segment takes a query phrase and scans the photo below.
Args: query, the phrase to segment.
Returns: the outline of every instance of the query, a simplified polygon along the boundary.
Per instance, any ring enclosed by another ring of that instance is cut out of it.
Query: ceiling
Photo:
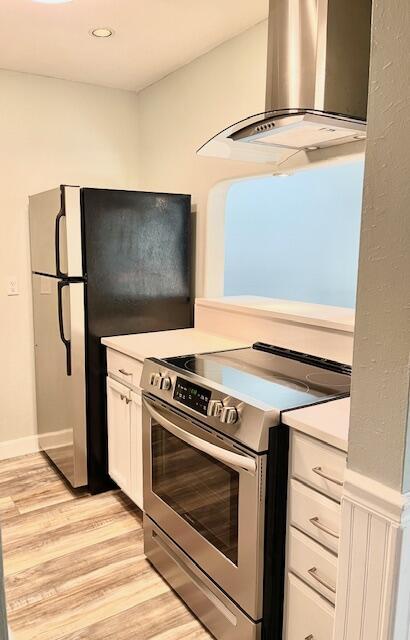
[[[137,91],[154,82],[220,44],[266,18],[268,13],[268,0],[75,0],[62,4],[43,4],[29,0],[0,0],[0,68]],[[98,27],[110,27],[116,32],[111,38],[101,39],[90,36],[89,31]]]

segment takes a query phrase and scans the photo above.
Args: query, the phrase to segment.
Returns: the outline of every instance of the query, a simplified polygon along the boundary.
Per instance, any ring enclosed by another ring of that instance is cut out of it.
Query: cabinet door
[[[131,392],[131,488],[131,498],[142,511],[143,509],[143,465],[142,442],[142,398],[140,393]]]
[[[109,475],[128,496],[131,490],[131,438],[130,434],[131,424],[131,406],[130,389],[110,378],[107,378],[107,402],[108,424],[108,445]]]

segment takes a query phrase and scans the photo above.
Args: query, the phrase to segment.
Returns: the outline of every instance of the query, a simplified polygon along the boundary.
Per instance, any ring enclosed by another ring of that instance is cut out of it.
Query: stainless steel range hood
[[[366,135],[366,124],[369,68],[372,0],[270,0],[266,102],[266,111],[252,116],[232,125],[215,136],[198,150],[199,155],[220,157],[257,162],[275,162],[298,150],[310,151],[364,139]]]

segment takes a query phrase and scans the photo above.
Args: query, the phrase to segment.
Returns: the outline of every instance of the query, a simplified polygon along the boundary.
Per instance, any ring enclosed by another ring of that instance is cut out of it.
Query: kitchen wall
[[[205,263],[205,243],[209,243],[210,250],[222,241],[220,231],[223,226],[224,199],[228,186],[224,181],[241,176],[266,173],[270,170],[264,165],[240,163],[219,159],[197,157],[195,151],[212,136],[230,124],[247,116],[264,110],[265,96],[267,45],[267,23],[263,22],[215,49],[148,88],[139,94],[139,124],[140,128],[139,147],[142,160],[140,170],[142,188],[178,191],[193,194],[193,202],[197,212],[197,295],[214,295],[218,292],[204,286],[207,269]],[[223,250],[221,255],[215,251],[215,260],[221,260],[218,265],[212,264],[213,270],[223,272]],[[215,189],[208,207],[208,197],[212,188],[219,183],[222,189]]]
[[[138,182],[137,159],[137,97],[133,93],[11,72],[0,71],[0,276],[1,313],[0,318],[0,442],[30,436],[36,432],[35,422],[30,263],[29,255],[27,201],[28,195],[57,186],[61,183],[130,188],[135,188]],[[20,296],[7,297],[8,279],[18,278]]]
[[[264,109],[267,36],[267,24],[262,23],[205,55],[137,95],[132,93],[0,70],[0,160],[2,171],[0,182],[0,292],[2,313],[0,317],[0,351],[2,358],[0,377],[0,456],[13,454],[1,442],[32,436],[36,433],[30,269],[28,234],[27,199],[29,194],[52,188],[61,183],[120,188],[137,188],[192,193],[198,221],[198,291],[201,292],[204,272],[205,221],[208,193],[213,186],[224,179],[266,171],[263,167],[196,157],[195,150],[208,138],[231,122]],[[8,279],[17,277],[20,296],[7,296]]]
[[[196,291],[198,295],[222,295],[223,252],[223,224],[225,200],[231,181],[247,176],[270,174],[268,165],[249,164],[196,156],[196,149],[224,127],[251,114],[263,111],[265,100],[267,25],[265,21],[225,43],[136,95],[131,93],[0,70],[0,160],[3,171],[0,180],[0,294],[2,301],[0,323],[0,350],[2,357],[0,380],[0,456],[10,453],[1,442],[35,435],[34,386],[27,205],[28,194],[54,187],[60,183],[192,193],[197,222],[196,273]],[[18,277],[20,296],[7,297],[7,280]]]
[[[287,177],[266,177],[236,182],[229,190],[226,203],[225,222],[225,274],[224,295],[254,295],[354,308],[355,304],[363,182],[363,160],[339,166],[321,167],[311,171],[302,171]]]

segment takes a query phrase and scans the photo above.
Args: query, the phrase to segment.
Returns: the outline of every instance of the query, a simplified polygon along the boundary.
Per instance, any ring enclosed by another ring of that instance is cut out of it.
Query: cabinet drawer
[[[139,389],[142,370],[143,368],[143,364],[137,360],[112,349],[107,349],[107,366],[108,374],[127,385]]]
[[[332,640],[334,623],[334,609],[332,605],[297,578],[291,574],[288,574],[286,607],[285,620],[285,640]]]
[[[290,483],[290,501],[289,516],[290,524],[305,532],[311,537],[319,542],[329,549],[337,553],[340,533],[340,505],[297,481],[292,479]]]
[[[343,490],[343,484],[346,467],[346,454],[325,444],[297,432],[292,432],[291,461],[291,476],[296,478],[321,491],[325,494],[334,499],[340,501]]]
[[[337,573],[337,557],[327,550],[293,527],[289,527],[288,556],[288,566],[289,570],[301,578],[319,593],[324,596],[334,604],[335,600]]]

